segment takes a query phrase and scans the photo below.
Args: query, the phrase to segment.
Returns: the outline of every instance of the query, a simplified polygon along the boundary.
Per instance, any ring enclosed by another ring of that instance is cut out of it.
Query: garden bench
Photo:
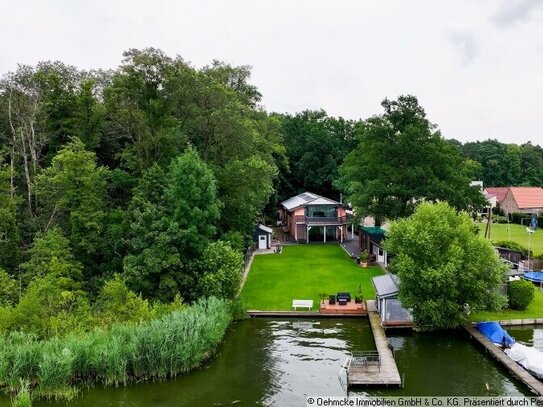
[[[298,308],[308,308],[308,310],[311,310],[313,306],[313,300],[299,300],[295,299],[293,300],[292,301],[292,307],[295,311]]]

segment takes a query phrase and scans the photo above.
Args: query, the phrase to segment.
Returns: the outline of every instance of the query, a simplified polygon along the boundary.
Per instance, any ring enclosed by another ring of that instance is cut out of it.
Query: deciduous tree
[[[484,204],[484,198],[478,189],[469,186],[476,168],[476,164],[465,160],[454,146],[444,140],[441,135],[428,120],[424,111],[414,96],[400,96],[396,101],[384,100],[382,104],[386,113],[379,116],[375,116],[360,124],[359,145],[348,155],[341,169],[340,185],[344,188],[349,200],[360,215],[374,215],[378,220],[399,218],[411,215],[420,201],[446,201],[459,210],[478,207]]]
[[[498,292],[499,285],[504,281],[507,268],[501,261],[488,241],[478,236],[473,223],[466,212],[459,213],[446,203],[422,203],[410,217],[392,223],[386,242],[386,249],[395,255],[390,269],[400,277],[399,298],[404,306],[411,309],[416,323],[422,328],[437,329],[453,328],[468,319],[464,312],[464,304],[468,304],[471,310],[501,308],[506,302],[506,298]]]

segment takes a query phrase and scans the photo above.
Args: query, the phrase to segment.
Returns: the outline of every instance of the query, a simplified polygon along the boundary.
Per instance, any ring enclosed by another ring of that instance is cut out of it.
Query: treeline
[[[19,318],[24,304],[30,303],[48,317],[63,321],[59,315],[90,307],[102,294],[108,283],[124,284],[143,300],[168,303],[179,297],[188,302],[212,295],[223,298],[233,298],[238,290],[242,268],[241,250],[248,244],[254,225],[274,190],[279,168],[286,165],[280,117],[269,115],[258,105],[261,95],[249,82],[249,67],[235,67],[215,61],[198,70],[178,57],[172,58],[157,49],[133,50],[126,51],[120,68],[110,71],[83,71],[59,62],[20,67],[0,80],[0,276],[11,289],[1,291],[0,328],[11,329],[23,328]],[[53,326],[29,329],[46,336]]]
[[[463,144],[453,140],[452,142],[459,148],[466,157],[480,163],[480,169],[477,175],[483,181],[485,186],[493,186],[497,187],[506,186],[543,186],[543,148],[538,145],[534,145],[529,142],[521,145],[513,144],[507,144],[494,140],[489,139],[485,141],[470,142]]]
[[[348,192],[340,188],[337,181],[340,177],[339,170],[348,154],[359,146],[368,142],[368,127],[372,127],[377,116],[364,120],[346,120],[339,118],[330,117],[323,111],[305,111],[298,114],[281,116],[283,136],[287,159],[288,167],[282,167],[278,186],[277,198],[270,207],[274,207],[277,202],[307,190],[339,200],[341,193]],[[493,140],[461,143],[456,140],[445,140],[456,147],[464,161],[469,160],[471,180],[482,180],[485,186],[543,186],[543,147],[529,143],[520,145],[503,143]],[[383,132],[376,137],[381,139],[372,144],[381,151],[386,150],[390,154],[382,160],[397,160],[399,155],[404,156],[411,153],[420,154],[428,149],[416,136],[408,135],[411,145],[404,144]],[[371,165],[378,170],[383,170],[383,164],[376,162]],[[431,166],[440,162],[429,157],[426,161]]]

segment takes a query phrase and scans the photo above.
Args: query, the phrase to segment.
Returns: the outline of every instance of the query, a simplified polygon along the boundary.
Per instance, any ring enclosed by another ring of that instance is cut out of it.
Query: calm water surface
[[[39,402],[37,406],[116,406],[130,407],[217,406],[226,405],[249,406],[305,406],[306,396],[342,396],[347,394],[338,377],[341,366],[349,352],[353,350],[369,350],[375,348],[368,321],[355,319],[287,320],[254,319],[236,323],[228,334],[217,356],[202,369],[177,379],[164,382],[146,383],[117,388],[93,388],[83,391],[78,398],[69,403]],[[528,390],[519,382],[511,378],[504,369],[484,354],[480,348],[460,332],[455,334],[438,335],[416,334],[409,335],[389,333],[388,336],[395,350],[399,371],[405,378],[405,389],[362,389],[349,394],[398,395],[529,395]],[[526,330],[511,332],[516,338],[543,346],[543,337],[538,330]]]

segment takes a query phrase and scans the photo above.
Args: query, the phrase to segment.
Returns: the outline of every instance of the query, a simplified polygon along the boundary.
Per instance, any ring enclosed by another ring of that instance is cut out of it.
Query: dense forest
[[[19,67],[0,81],[0,192],[0,277],[2,282],[0,330],[25,329],[44,335],[62,331],[64,323],[75,329],[92,313],[107,309],[116,296],[131,296],[149,306],[179,301],[191,302],[201,297],[234,298],[239,284],[243,250],[250,244],[254,223],[274,214],[278,201],[307,190],[337,199],[360,174],[391,172],[382,161],[397,161],[405,167],[414,167],[407,153],[432,163],[464,166],[463,177],[450,182],[463,182],[469,177],[482,179],[486,185],[543,185],[543,148],[529,143],[520,146],[491,140],[462,144],[452,139],[444,147],[442,136],[428,120],[415,97],[402,97],[396,102],[384,101],[385,115],[357,121],[331,117],[323,111],[306,111],[292,115],[266,112],[260,104],[261,94],[250,82],[250,67],[237,67],[216,61],[197,70],[179,57],[172,58],[155,49],[126,51],[120,68],[110,71],[84,71],[58,62]],[[76,321],[58,316],[67,309],[79,311],[84,315]],[[381,133],[387,128],[395,128],[396,133],[406,135],[392,142]],[[438,186],[441,175],[455,173],[445,165],[431,182]],[[398,179],[393,183],[412,182],[423,175],[413,170],[408,181]],[[388,213],[409,214],[409,207],[390,209]],[[411,129],[417,127],[422,137],[413,137]],[[26,317],[33,312],[37,326]],[[399,196],[403,191],[395,190],[389,193]],[[372,183],[383,190],[385,184]]]

